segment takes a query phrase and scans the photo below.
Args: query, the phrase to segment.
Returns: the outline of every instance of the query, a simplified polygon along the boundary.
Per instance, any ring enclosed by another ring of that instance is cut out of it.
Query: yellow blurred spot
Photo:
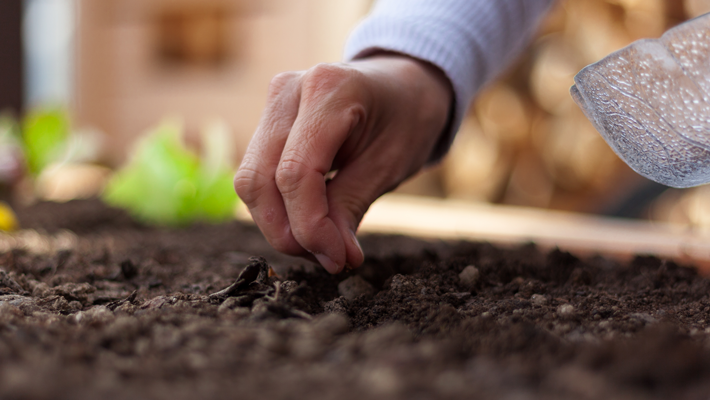
[[[5,203],[0,202],[0,230],[7,231],[12,231],[18,228],[19,224],[15,215],[11,208]]]

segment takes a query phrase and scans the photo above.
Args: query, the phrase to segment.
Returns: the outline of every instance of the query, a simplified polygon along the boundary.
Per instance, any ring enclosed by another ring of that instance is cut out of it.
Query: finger
[[[425,162],[433,147],[438,136],[433,134],[414,137],[410,133],[416,129],[436,132],[441,129],[436,123],[396,128],[380,120],[376,125],[387,125],[372,128],[376,129],[387,129],[388,135],[379,137],[367,147],[365,151],[348,160],[338,171],[334,178],[327,184],[327,195],[329,202],[329,218],[335,223],[344,239],[347,263],[353,267],[359,266],[365,259],[355,233],[364,215],[372,203],[383,194],[395,189],[402,182],[418,171]],[[414,115],[404,120],[415,120]],[[412,152],[412,149],[423,149],[419,152]],[[408,146],[401,146],[406,142]]]
[[[346,260],[346,240],[334,222],[329,217],[329,207],[326,189],[325,174],[330,171],[334,158],[343,144],[364,118],[364,109],[357,100],[357,95],[349,85],[348,71],[337,67],[324,65],[311,70],[303,82],[300,111],[285,145],[276,175],[277,187],[281,193],[291,226],[293,236],[300,245],[313,254],[330,273],[337,273],[344,267]]]
[[[283,201],[275,182],[276,170],[289,133],[299,111],[300,88],[299,79],[302,73],[285,73],[274,78],[270,86],[267,104],[258,127],[250,143],[234,180],[235,190],[249,208],[255,222],[271,245],[280,252],[293,255],[308,254],[293,236]]]
[[[327,189],[327,194],[329,202],[329,212],[328,217],[333,221],[343,238],[346,249],[346,261],[349,266],[355,268],[361,265],[364,260],[364,255],[355,234],[364,215],[375,200],[385,193],[395,188],[397,184],[409,176],[406,169],[401,170],[393,165],[392,160],[397,154],[374,154],[367,152],[340,169],[332,181],[328,182]]]

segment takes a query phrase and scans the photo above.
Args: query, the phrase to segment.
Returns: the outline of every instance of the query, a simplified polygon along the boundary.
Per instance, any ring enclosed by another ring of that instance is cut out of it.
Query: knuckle
[[[257,201],[259,194],[267,184],[265,177],[257,168],[249,164],[242,165],[235,175],[233,182],[235,190],[240,199],[249,205]]]
[[[343,64],[339,63],[319,63],[309,69],[306,73],[306,78],[315,78],[320,80],[329,79],[341,79],[347,76],[350,69]]]
[[[327,64],[323,63],[315,66],[308,70],[304,75],[302,84],[304,96],[313,95],[318,95],[323,93],[339,91],[349,87],[356,73],[354,69],[348,67],[343,64]]]
[[[270,80],[268,92],[271,97],[275,96],[282,92],[285,88],[297,81],[301,73],[296,71],[288,71],[277,74]]]
[[[295,157],[290,157],[282,160],[277,168],[275,175],[275,181],[278,188],[282,195],[287,195],[293,192],[297,189],[304,178],[307,174],[308,169],[305,163]]]

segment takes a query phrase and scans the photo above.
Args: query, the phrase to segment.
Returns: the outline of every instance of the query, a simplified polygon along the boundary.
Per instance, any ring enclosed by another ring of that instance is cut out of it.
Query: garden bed
[[[194,399],[199,398],[323,398],[340,400],[370,398],[605,398],[703,398],[710,390],[710,282],[692,268],[657,258],[640,256],[625,265],[603,257],[579,258],[562,250],[542,252],[532,244],[505,250],[485,243],[426,241],[400,236],[362,236],[366,261],[361,269],[333,277],[306,262],[274,253],[255,227],[234,222],[221,225],[198,225],[177,230],[143,227],[118,210],[109,209],[96,201],[76,201],[65,204],[41,203],[19,213],[25,230],[0,239],[0,398],[116,398]]]

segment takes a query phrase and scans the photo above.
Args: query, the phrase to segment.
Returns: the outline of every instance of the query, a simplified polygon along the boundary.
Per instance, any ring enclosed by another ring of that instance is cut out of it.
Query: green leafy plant
[[[39,174],[44,168],[62,158],[67,149],[67,147],[70,137],[70,125],[67,113],[59,109],[35,109],[28,113],[23,120],[22,125],[22,147],[29,172],[34,175]]]
[[[232,169],[229,164],[229,137],[226,130],[217,126],[205,131],[202,136],[203,152],[201,157],[188,149],[183,142],[181,125],[174,122],[165,122],[140,140],[128,164],[114,175],[108,184],[103,197],[108,204],[128,209],[134,216],[148,223],[167,225],[180,225],[199,220],[214,222],[221,221],[232,217],[238,200],[232,185]]]

